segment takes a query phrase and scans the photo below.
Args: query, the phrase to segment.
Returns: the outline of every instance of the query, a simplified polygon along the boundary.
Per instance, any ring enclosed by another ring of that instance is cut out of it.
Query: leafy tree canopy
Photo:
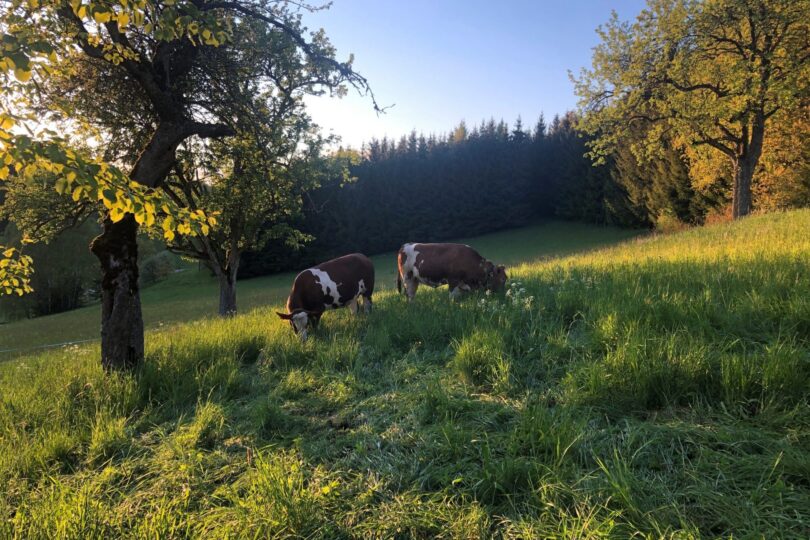
[[[644,123],[646,136],[634,143],[632,149],[639,160],[646,160],[660,153],[662,141],[671,140],[683,147],[706,147],[729,160],[735,176],[733,201],[735,217],[747,214],[751,207],[751,180],[762,152],[764,136],[778,114],[788,114],[807,104],[810,79],[810,1],[803,0],[649,0],[648,6],[633,23],[620,21],[616,15],[598,31],[603,41],[595,48],[592,68],[574,79],[583,114],[581,127],[597,137],[591,142],[591,155],[599,161],[612,153],[634,127]]]
[[[262,91],[272,84],[273,72],[255,73],[251,80],[228,71],[228,59],[250,51],[255,58],[262,52],[245,34],[255,32],[273,33],[276,43],[268,44],[275,54],[282,39],[291,50],[303,53],[305,67],[313,75],[313,92],[345,92],[344,81],[367,91],[366,80],[352,72],[351,63],[334,61],[334,51],[322,31],[305,38],[306,30],[288,2],[267,0],[244,1],[172,0],[7,0],[0,18],[1,45],[0,50],[0,181],[33,182],[48,176],[55,191],[71,198],[78,205],[99,205],[114,224],[131,214],[140,226],[160,227],[168,241],[179,235],[205,234],[216,221],[215,214],[180,206],[159,187],[174,156],[149,156],[149,151],[164,152],[189,136],[207,137],[234,133],[234,118],[251,111],[235,110],[232,96],[224,92],[228,80],[235,79],[244,82],[243,92]],[[19,258],[4,265],[9,279],[23,283],[30,266]],[[0,253],[18,254],[20,249],[1,248]],[[277,55],[266,54],[266,67]],[[145,167],[145,156],[158,166]]]

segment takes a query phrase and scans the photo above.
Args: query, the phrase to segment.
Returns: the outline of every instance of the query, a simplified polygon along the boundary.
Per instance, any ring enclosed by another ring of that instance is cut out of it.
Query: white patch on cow
[[[335,308],[334,304],[340,304],[340,297],[338,291],[338,286],[327,273],[319,269],[312,268],[307,271],[312,273],[318,283],[321,287],[323,294],[332,302],[325,302],[323,306],[327,309]]]
[[[307,337],[308,318],[308,314],[305,312],[300,312],[292,315],[292,321],[295,328],[302,341],[306,341]]]
[[[416,244],[411,243],[403,245],[403,250],[406,255],[406,260],[403,266],[404,278],[410,271],[414,278],[419,278],[419,271],[417,265],[417,257],[419,253],[416,249]]]
[[[366,287],[363,279],[360,279],[358,283],[358,289],[357,296],[359,296],[366,292]]]

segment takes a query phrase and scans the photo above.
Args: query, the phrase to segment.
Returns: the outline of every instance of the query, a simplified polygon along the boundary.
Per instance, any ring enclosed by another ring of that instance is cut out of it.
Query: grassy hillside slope
[[[604,246],[638,235],[638,231],[561,222],[550,222],[524,228],[458,240],[477,247],[485,256],[510,265],[551,256],[559,256]],[[186,270],[142,291],[143,310],[146,329],[155,329],[180,322],[185,322],[217,315],[218,283],[207,270],[198,270],[196,265],[190,265]],[[21,354],[32,348],[57,343],[98,339],[100,324],[100,306],[96,304],[84,308],[49,316],[0,325],[0,360]],[[294,277],[294,272],[246,280],[238,282],[238,304],[243,313],[258,307],[284,302]],[[376,268],[378,288],[392,288],[395,282],[395,253],[372,256]]]
[[[419,537],[724,537],[807,538],[810,525],[810,210],[750,218],[738,223],[637,241],[589,254],[527,264],[513,271],[510,292],[502,297],[472,294],[459,304],[449,303],[446,290],[421,290],[411,305],[390,291],[379,294],[373,314],[354,318],[345,312],[327,314],[315,339],[301,345],[268,308],[228,321],[204,320],[153,333],[144,370],[136,376],[103,376],[91,346],[0,364],[0,536],[27,538],[186,537]]]

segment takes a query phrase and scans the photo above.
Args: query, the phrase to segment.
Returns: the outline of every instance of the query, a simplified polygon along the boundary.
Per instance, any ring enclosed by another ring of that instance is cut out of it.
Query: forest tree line
[[[625,227],[646,228],[701,225],[709,218],[725,219],[731,199],[732,172],[717,166],[709,178],[703,177],[699,166],[673,144],[665,144],[657,158],[641,165],[626,144],[603,165],[595,166],[586,154],[589,137],[578,130],[576,113],[570,112],[546,122],[542,115],[535,125],[526,127],[519,118],[513,126],[492,120],[470,128],[463,122],[447,134],[428,136],[414,132],[397,140],[374,140],[364,145],[349,168],[354,181],[344,185],[344,178],[334,178],[305,196],[304,212],[294,225],[313,239],[298,250],[281,242],[270,242],[261,250],[245,253],[240,278],[298,269],[334,256],[354,251],[372,254],[394,250],[407,241],[432,242],[477,235],[520,226],[542,219],[561,219]],[[767,149],[754,186],[755,209],[765,211],[810,205],[810,124],[806,117],[776,131]]]

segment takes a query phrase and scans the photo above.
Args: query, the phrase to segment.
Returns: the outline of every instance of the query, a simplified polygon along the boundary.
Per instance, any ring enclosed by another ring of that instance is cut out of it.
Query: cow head
[[[504,290],[507,277],[504,264],[496,266],[488,261],[487,264],[487,273],[486,288],[494,292],[499,292]]]
[[[307,340],[311,312],[304,310],[294,310],[291,314],[286,314],[277,312],[277,314],[281,319],[288,320],[295,333],[299,335],[302,342]]]

